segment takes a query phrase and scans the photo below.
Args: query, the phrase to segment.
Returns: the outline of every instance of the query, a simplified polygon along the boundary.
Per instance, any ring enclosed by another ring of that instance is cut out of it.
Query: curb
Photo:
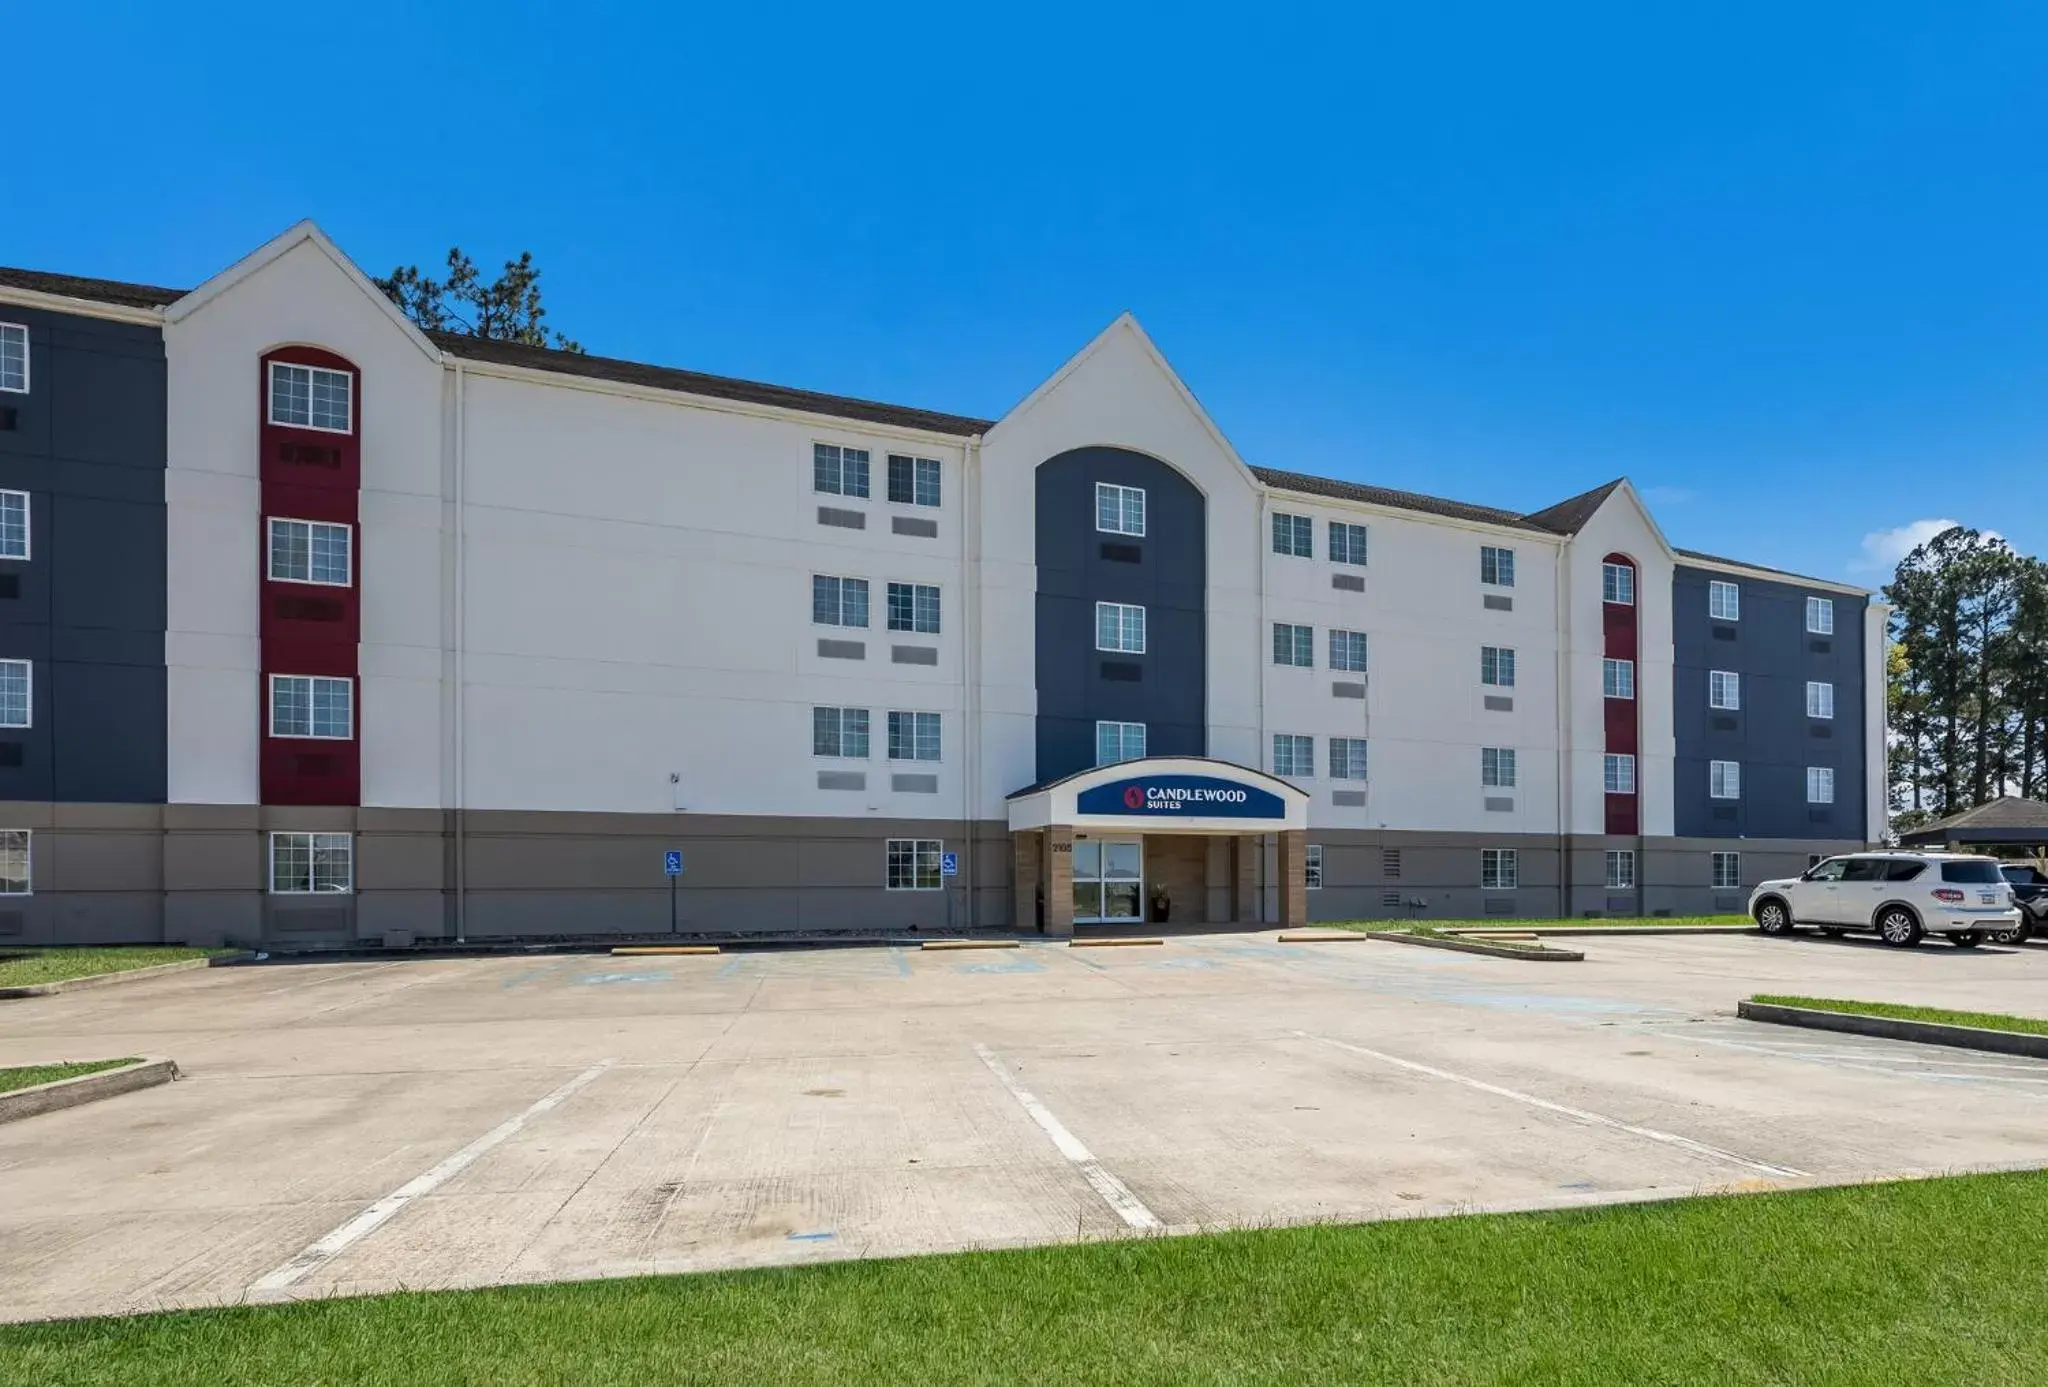
[[[55,1081],[0,1095],[0,1123],[22,1119],[170,1082],[180,1076],[175,1062],[165,1058],[146,1058],[133,1065]]]
[[[1071,948],[1107,948],[1153,946],[1163,945],[1164,939],[1156,937],[1113,937],[1093,939],[1070,939],[1067,946]]]
[[[1905,1041],[2048,1059],[2048,1035],[2037,1035],[1744,1001],[1739,1001],[1736,1015],[1748,1020]]]
[[[0,987],[0,999],[15,999],[54,995],[65,992],[129,982],[208,967],[212,964],[212,958],[200,958],[38,984]]]
[[[672,946],[620,946],[610,950],[611,956],[696,956],[721,954],[721,948],[716,945],[676,945]]]
[[[1389,932],[1367,931],[1365,937],[1377,940],[1523,961],[1546,962],[1583,961],[1584,955],[1579,951],[1546,947],[1538,950],[1489,945],[1465,939],[1438,938]]]
[[[1727,925],[1654,926],[1532,926],[1516,931],[1541,936],[1616,937],[1667,935],[1757,933],[1754,924],[1731,924]],[[1515,930],[1515,926],[1505,925],[1500,927],[1472,926],[1446,928],[1440,933],[1457,936]]]
[[[990,939],[958,939],[954,940],[927,940],[921,942],[920,948],[925,951],[977,950],[986,949],[1013,949],[1019,947],[1018,941],[1011,939],[1004,940]]]
[[[1369,940],[1377,936],[1369,933],[1357,931],[1346,931],[1339,933],[1281,933],[1276,936],[1276,942],[1285,943],[1336,943]]]

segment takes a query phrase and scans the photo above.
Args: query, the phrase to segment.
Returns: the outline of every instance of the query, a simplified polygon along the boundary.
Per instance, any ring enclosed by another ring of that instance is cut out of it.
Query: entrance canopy
[[[1220,760],[1197,757],[1153,757],[1096,767],[1008,795],[1008,823],[1012,832],[1061,826],[1106,832],[1233,835],[1306,830],[1309,793],[1262,771]]]

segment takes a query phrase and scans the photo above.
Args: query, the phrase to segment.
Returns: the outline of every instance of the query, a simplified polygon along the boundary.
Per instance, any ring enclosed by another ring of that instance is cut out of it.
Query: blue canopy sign
[[[1082,815],[1164,817],[1168,816],[1284,820],[1287,808],[1280,796],[1262,788],[1212,776],[1175,774],[1137,777],[1110,782],[1081,792],[1077,797],[1076,812]]]

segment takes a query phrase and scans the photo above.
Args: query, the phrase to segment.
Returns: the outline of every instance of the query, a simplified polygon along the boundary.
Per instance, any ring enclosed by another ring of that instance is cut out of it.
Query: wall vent
[[[1509,611],[1513,610],[1513,598],[1509,596],[1492,594],[1484,594],[1482,598],[1484,610]]]
[[[936,794],[938,790],[938,778],[936,774],[893,774],[891,778],[891,789],[896,792]]]
[[[1826,809],[1809,809],[1809,823],[1830,823],[1832,818],[1831,811]]]
[[[1334,574],[1331,578],[1331,585],[1333,589],[1345,591],[1360,592],[1365,592],[1365,580],[1361,575],[1351,574]]]
[[[1485,711],[1514,711],[1514,700],[1512,696],[1496,695],[1484,695],[1483,700]]]
[[[1488,812],[1513,812],[1516,802],[1510,797],[1486,797],[1484,801],[1484,809]]]
[[[1402,853],[1400,849],[1384,849],[1382,858],[1383,876],[1388,879],[1399,879],[1402,874]]]
[[[1338,790],[1332,792],[1332,804],[1339,807],[1363,807],[1366,803],[1366,795],[1364,791],[1354,790]]]
[[[1382,893],[1381,903],[1384,908],[1399,908],[1401,904],[1401,893],[1397,890],[1389,890]]]
[[[294,759],[294,768],[297,774],[310,777],[335,775],[339,769],[338,758],[331,754],[299,754]]]
[[[280,932],[330,932],[346,930],[348,926],[348,909],[344,908],[276,909],[271,913],[271,928]]]
[[[1143,677],[1143,667],[1139,663],[1122,661],[1102,661],[1100,667],[1100,675],[1103,680],[1122,682],[1141,682]]]
[[[1606,898],[1606,911],[1610,917],[1626,917],[1634,914],[1636,907],[1633,897],[1611,895]]]
[[[1832,738],[1832,725],[1822,722],[1810,724],[1810,737],[1826,739]]]
[[[273,599],[273,614],[280,619],[321,622],[339,622],[345,619],[345,609],[339,600],[330,598],[279,596]]]
[[[817,510],[817,520],[819,524],[834,527],[862,530],[866,529],[866,516],[863,512],[825,506],[820,506]]]
[[[1737,810],[1731,806],[1722,806],[1712,809],[1712,818],[1717,821],[1732,821],[1737,818]]]
[[[18,573],[0,574],[0,599],[18,599],[20,595],[20,578]]]
[[[0,742],[0,767],[21,767],[24,763],[24,748],[22,743],[17,741]]]
[[[282,444],[279,448],[279,460],[287,464],[302,466],[313,466],[338,470],[341,466],[341,452],[338,448],[299,444]]]
[[[1142,564],[1143,552],[1142,547],[1134,544],[1104,542],[1099,545],[1099,553],[1101,558],[1108,561],[1129,564]]]
[[[0,431],[15,431],[18,427],[18,410],[13,407],[0,408]]]
[[[817,643],[817,653],[820,658],[860,660],[865,660],[865,644],[861,641],[830,639],[820,639]]]
[[[895,516],[890,523],[893,534],[927,538],[936,538],[938,534],[938,525],[935,520],[915,517]]]
[[[25,912],[18,910],[0,911],[0,937],[21,936],[25,931]]]
[[[1832,641],[1825,639],[1814,639],[1809,641],[1809,652],[1820,654],[1828,654],[1832,652]]]
[[[820,770],[816,775],[817,788],[824,790],[864,790],[866,783],[865,772],[827,771]]]
[[[1366,695],[1366,683],[1358,681],[1337,681],[1332,684],[1331,691],[1332,697],[1351,699],[1364,699]]]
[[[1484,902],[1484,913],[1491,915],[1511,915],[1516,913],[1516,903],[1512,895],[1488,895]]]
[[[1721,641],[1736,641],[1737,633],[1734,627],[1726,625],[1717,625],[1712,628],[1712,638]]]
[[[1711,720],[1712,729],[1718,731],[1734,731],[1738,729],[1738,720],[1732,716],[1714,716]]]
[[[922,665],[935,666],[938,662],[938,650],[934,647],[891,645],[891,662],[897,664]]]

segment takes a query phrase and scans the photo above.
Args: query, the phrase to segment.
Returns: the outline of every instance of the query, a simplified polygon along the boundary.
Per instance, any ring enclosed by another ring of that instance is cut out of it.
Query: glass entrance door
[[[1143,879],[1143,848],[1141,839],[1090,839],[1073,843],[1073,892],[1074,918],[1077,923],[1114,923],[1140,921],[1144,902]]]

